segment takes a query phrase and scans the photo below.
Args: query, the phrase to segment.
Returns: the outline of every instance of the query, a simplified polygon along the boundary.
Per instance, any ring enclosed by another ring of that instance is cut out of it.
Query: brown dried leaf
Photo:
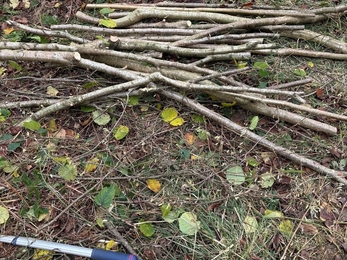
[[[332,225],[334,220],[335,220],[335,216],[330,205],[328,203],[324,202],[323,202],[321,206],[320,215],[320,219],[325,222],[326,226],[328,226],[328,227]]]
[[[302,223],[298,226],[301,228],[302,232],[306,233],[304,234],[314,235],[318,233],[318,230],[314,225],[306,223]]]

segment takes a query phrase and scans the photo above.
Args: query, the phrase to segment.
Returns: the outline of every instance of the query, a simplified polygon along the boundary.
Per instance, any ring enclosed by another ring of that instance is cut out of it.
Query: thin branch
[[[39,35],[53,37],[58,37],[65,38],[78,43],[84,43],[89,42],[88,40],[78,37],[72,35],[66,32],[58,31],[53,31],[49,29],[36,29],[19,23],[14,21],[9,20],[7,23],[25,31],[28,32]]]
[[[125,90],[147,84],[151,82],[151,77],[140,78],[121,84],[116,85],[105,88],[88,93],[72,97],[70,99],[61,101],[49,106],[42,109],[26,118],[21,124],[26,121],[37,120],[43,117],[58,111],[74,106],[78,104],[84,103],[87,101],[93,100],[99,97],[112,94],[116,92],[124,91]]]

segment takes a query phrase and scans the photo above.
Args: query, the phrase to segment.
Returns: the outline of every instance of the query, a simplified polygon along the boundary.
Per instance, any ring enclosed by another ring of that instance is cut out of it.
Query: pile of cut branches
[[[312,79],[308,78],[284,84],[272,85],[265,88],[253,87],[234,79],[234,75],[246,74],[251,68],[241,66],[232,70],[220,72],[209,68],[208,64],[220,61],[231,61],[237,64],[244,60],[249,60],[253,54],[262,55],[293,55],[341,60],[347,60],[347,44],[327,36],[306,29],[304,25],[342,16],[346,12],[347,6],[341,6],[308,10],[292,9],[273,9],[268,6],[259,6],[253,5],[251,9],[239,9],[231,5],[161,3],[142,5],[116,4],[88,4],[85,11],[79,11],[74,15],[81,21],[92,25],[67,24],[53,25],[49,28],[36,28],[11,20],[7,22],[8,26],[36,35],[41,35],[68,44],[56,43],[0,42],[0,60],[7,60],[44,62],[66,66],[75,66],[116,76],[122,79],[120,83],[80,95],[58,98],[42,99],[33,97],[25,101],[1,102],[0,108],[8,108],[41,107],[23,121],[38,120],[60,110],[83,104],[91,104],[110,96],[125,97],[153,92],[175,100],[226,127],[230,130],[298,164],[329,176],[346,185],[346,172],[333,170],[322,165],[317,162],[275,144],[213,111],[181,92],[192,93],[204,92],[224,101],[233,102],[249,111],[330,135],[337,135],[338,129],[334,126],[312,119],[312,115],[320,116],[347,121],[346,116],[315,109],[305,105],[304,92],[282,90],[286,88],[310,83]],[[281,37],[287,37],[315,42],[334,52],[320,52],[304,49],[280,48],[275,44],[264,43],[268,39],[274,40]],[[102,18],[97,18],[87,14],[90,9],[101,10]],[[178,57],[175,61],[164,57]]]

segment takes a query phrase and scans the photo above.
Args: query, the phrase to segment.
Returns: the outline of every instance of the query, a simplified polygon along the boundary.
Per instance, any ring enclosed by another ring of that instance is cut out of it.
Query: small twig
[[[296,86],[303,85],[307,84],[312,82],[314,80],[311,78],[306,78],[308,79],[299,80],[291,82],[275,85],[270,86],[266,89],[278,89],[294,87]]]
[[[250,67],[245,67],[241,69],[236,69],[223,72],[219,73],[215,73],[210,75],[204,76],[191,80],[190,82],[193,83],[202,82],[200,81],[208,80],[222,76],[227,76],[229,75],[241,73],[247,71],[251,69]]]
[[[305,57],[318,58],[324,59],[341,60],[347,60],[347,54],[339,54],[335,53],[323,52],[310,50],[298,49],[286,48],[283,48],[279,49],[273,49],[255,50],[251,50],[251,52],[255,54],[268,55],[288,56],[292,56],[292,55]]]

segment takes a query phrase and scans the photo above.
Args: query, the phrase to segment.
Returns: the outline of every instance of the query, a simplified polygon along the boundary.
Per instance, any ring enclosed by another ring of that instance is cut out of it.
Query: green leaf
[[[194,123],[204,123],[205,121],[204,117],[200,115],[196,114],[192,114],[194,115],[191,115],[191,118]]]
[[[247,160],[247,164],[253,167],[255,167],[259,166],[259,162],[254,158],[252,157],[248,157]]]
[[[51,15],[49,15],[43,14],[41,17],[42,23],[46,25],[51,25],[58,24],[60,23],[59,19]]]
[[[129,99],[128,104],[132,106],[137,105],[139,102],[140,96],[130,96]]]
[[[9,134],[5,134],[1,136],[0,139],[1,140],[11,140],[15,137],[13,135]]]
[[[81,107],[80,107],[82,112],[84,112],[88,113],[94,111],[95,111],[96,108],[95,107],[82,105]]]
[[[116,186],[114,185],[112,185],[108,187],[105,187],[96,195],[95,200],[96,204],[100,206],[102,206],[106,208],[110,207],[110,206],[112,203],[116,194]]]
[[[41,126],[39,122],[32,120],[31,121],[25,122],[23,123],[23,127],[30,130],[35,131],[37,131]]]
[[[1,157],[0,158],[0,169],[4,168],[4,167],[9,165],[10,163],[5,159],[7,158]]]
[[[93,82],[89,82],[83,85],[83,88],[88,89],[92,88],[98,85],[100,83],[96,81],[91,81]]]
[[[68,164],[66,165],[60,166],[58,170],[58,174],[66,180],[68,181],[75,180],[75,179],[77,176],[77,167],[73,164]]]
[[[39,43],[49,43],[50,41],[51,40],[47,37],[43,36],[39,36],[35,35],[37,36],[31,36],[27,38],[37,41]]]
[[[197,132],[197,134],[200,140],[205,141],[209,138],[211,134],[207,131],[203,129],[198,129]]]
[[[176,118],[178,115],[178,111],[174,108],[166,108],[168,109],[164,109],[161,113],[161,116],[164,122],[169,122]]]
[[[243,222],[244,223],[242,223],[246,233],[248,234],[253,233],[256,231],[257,231],[258,227],[258,223],[256,218],[251,216],[246,216],[246,217]]]
[[[254,130],[257,126],[259,121],[259,117],[258,116],[254,116],[253,118],[252,116],[251,122],[249,128],[250,130]]]
[[[281,212],[279,211],[267,210],[269,209],[265,210],[264,215],[267,218],[281,218],[285,215]]]
[[[14,69],[18,71],[22,71],[22,67],[16,62],[14,61],[9,61],[9,65]]]
[[[108,28],[115,28],[117,25],[115,21],[111,19],[100,19],[99,24],[100,25],[102,25]]]
[[[289,220],[282,220],[279,225],[279,230],[285,237],[289,238],[291,235],[293,231],[293,223]]]
[[[306,73],[304,69],[294,69],[294,73],[295,75],[303,77],[306,76]]]
[[[99,217],[96,219],[96,221],[97,225],[102,228],[104,227],[103,219]]]
[[[92,112],[92,117],[94,122],[99,125],[105,125],[110,122],[111,118],[109,114],[100,112],[101,111],[97,110]]]
[[[162,217],[164,220],[165,221],[168,223],[172,223],[177,220],[179,216],[182,212],[180,211],[171,211],[164,217],[163,215]]]
[[[261,181],[260,183],[262,188],[268,188],[273,186],[275,179],[273,175],[274,174],[272,174],[268,172],[267,172],[261,175]]]
[[[101,15],[102,14],[103,15],[111,13],[115,11],[115,9],[112,9],[108,7],[106,8],[99,9],[101,10],[99,11]]]
[[[139,225],[140,231],[143,235],[147,237],[151,237],[155,232],[155,230],[152,224],[150,223],[140,223],[145,221],[141,220]]]
[[[259,82],[258,88],[261,88],[262,89],[267,87],[267,83],[269,82]]]
[[[259,71],[259,75],[264,78],[269,76],[269,72],[268,71],[264,69],[260,69]]]
[[[15,142],[8,144],[8,148],[7,148],[9,152],[15,151],[17,148],[21,146],[21,143],[19,142]]]
[[[12,173],[18,170],[19,168],[20,167],[10,164],[6,166],[3,168],[3,171],[6,173]]]
[[[245,182],[245,176],[242,167],[238,166],[235,166],[228,169],[227,168],[226,174],[226,178],[228,182],[234,185],[240,185]]]
[[[0,206],[0,224],[4,224],[9,218],[9,213],[8,209],[4,208],[6,207]]]
[[[190,151],[187,149],[183,148],[179,150],[179,154],[181,159],[186,159],[190,158]]]
[[[0,115],[2,115],[6,117],[6,118],[10,117],[11,113],[8,109],[2,108],[0,110]]]
[[[120,140],[127,136],[129,132],[129,128],[127,126],[121,125],[117,127],[114,132],[114,136],[116,140]]]
[[[269,67],[269,65],[265,62],[255,62],[253,66],[253,68],[258,69],[263,69],[263,70]]]
[[[163,204],[161,207],[162,216],[163,218],[167,216],[171,211],[172,207],[170,204]]]
[[[181,232],[187,235],[195,235],[198,231],[200,228],[200,221],[197,221],[197,216],[193,213],[189,212],[185,212],[180,216],[178,220],[179,224],[179,228]]]

